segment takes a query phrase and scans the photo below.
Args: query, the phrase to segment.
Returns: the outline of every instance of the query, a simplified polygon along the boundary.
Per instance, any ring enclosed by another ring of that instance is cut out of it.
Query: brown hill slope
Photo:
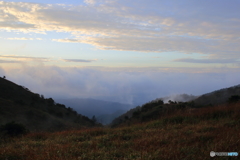
[[[0,139],[0,159],[16,160],[58,160],[67,159],[76,160],[78,159],[83,160],[94,159],[105,160],[112,159],[121,160],[125,159],[130,160],[178,160],[182,159],[189,160],[206,160],[211,159],[210,154],[211,151],[220,152],[236,152],[240,153],[240,143],[239,139],[240,135],[240,103],[234,103],[220,106],[180,110],[158,118],[152,121],[142,123],[130,124],[125,124],[124,126],[116,128],[95,128],[80,130],[59,132],[55,133],[33,133],[7,140]],[[239,157],[216,157],[212,159],[239,159]]]

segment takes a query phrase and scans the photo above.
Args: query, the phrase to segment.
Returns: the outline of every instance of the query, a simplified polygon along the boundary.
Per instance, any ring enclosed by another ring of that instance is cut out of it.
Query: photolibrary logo
[[[218,156],[238,156],[238,152],[217,152],[211,151],[210,154],[211,157]]]

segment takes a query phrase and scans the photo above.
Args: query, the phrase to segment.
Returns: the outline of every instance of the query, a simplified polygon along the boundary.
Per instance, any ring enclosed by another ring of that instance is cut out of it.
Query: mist
[[[176,102],[186,102],[191,101],[199,97],[197,96],[185,94],[178,94],[176,95],[171,95],[167,97],[164,97],[160,98],[164,103],[168,103],[169,101],[170,100]]]
[[[89,98],[134,105],[141,105],[157,98],[180,94],[188,94],[197,96],[205,93],[239,84],[240,80],[240,71],[235,70],[224,72],[224,71],[215,73],[207,72],[193,73],[194,69],[189,71],[159,69],[154,70],[150,68],[148,69],[134,69],[130,70],[129,68],[121,69],[89,67],[81,68],[67,68],[52,66],[24,66],[14,69],[0,68],[0,73],[9,80],[20,85],[24,86],[33,92],[41,94],[47,97],[51,97],[55,99],[64,98]]]

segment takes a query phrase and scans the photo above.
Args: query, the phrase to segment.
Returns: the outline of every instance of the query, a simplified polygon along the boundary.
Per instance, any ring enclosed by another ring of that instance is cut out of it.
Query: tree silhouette
[[[93,115],[92,120],[95,124],[97,120],[95,116],[95,115]]]

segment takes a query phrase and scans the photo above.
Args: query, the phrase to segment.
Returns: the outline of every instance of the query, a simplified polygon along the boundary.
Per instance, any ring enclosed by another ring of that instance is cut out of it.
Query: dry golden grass
[[[199,160],[210,159],[210,151],[223,152],[236,152],[240,153],[240,103],[236,104],[197,109],[190,112],[186,110],[177,112],[167,116],[161,117],[157,120],[140,124],[136,124],[131,126],[125,126],[118,128],[97,128],[78,130],[49,133],[31,133],[22,137],[3,140],[0,143],[0,160],[87,160],[157,160],[161,159],[165,160],[172,159],[178,160],[183,159],[188,160]],[[214,157],[217,159],[229,159],[229,157]],[[237,159],[239,157],[230,157],[233,159]]]

